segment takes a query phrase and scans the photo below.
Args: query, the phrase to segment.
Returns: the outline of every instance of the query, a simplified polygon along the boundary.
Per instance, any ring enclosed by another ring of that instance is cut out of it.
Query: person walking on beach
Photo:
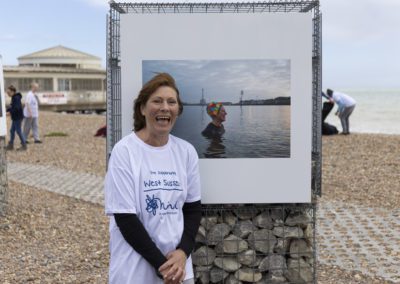
[[[174,79],[168,73],[161,73],[154,77],[144,85],[134,103],[134,132],[121,139],[114,147],[111,154],[105,181],[105,212],[110,218],[110,250],[109,283],[139,283],[194,284],[194,277],[191,256],[201,218],[200,181],[197,152],[191,144],[170,134],[178,116],[182,113],[183,107]]]
[[[346,94],[331,90],[332,89],[327,89],[327,93],[328,97],[332,99],[338,106],[338,108],[336,114],[340,119],[342,127],[342,134],[346,135],[350,134],[350,130],[349,119],[350,116],[354,110],[356,105],[356,101],[353,98]]]
[[[35,143],[42,143],[39,137],[39,129],[38,122],[39,112],[38,101],[36,97],[36,93],[39,87],[38,83],[33,82],[31,85],[31,89],[28,93],[25,99],[25,104],[23,112],[24,116],[24,123],[23,132],[25,139],[26,143],[28,143],[28,139],[31,128]]]
[[[19,136],[21,143],[21,147],[16,150],[26,150],[27,148],[24,136],[22,132],[21,128],[23,117],[23,110],[21,100],[22,96],[16,89],[12,84],[7,88],[6,92],[11,98],[11,103],[7,110],[10,113],[12,122],[11,121],[10,135],[10,139],[8,144],[6,150],[14,150],[14,146],[15,132]]]

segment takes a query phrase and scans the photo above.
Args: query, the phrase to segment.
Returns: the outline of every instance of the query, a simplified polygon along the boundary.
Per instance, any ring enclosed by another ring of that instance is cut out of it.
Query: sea
[[[337,90],[347,94],[355,99],[357,103],[353,113],[350,117],[350,131],[356,133],[369,133],[392,134],[400,135],[400,90]],[[327,118],[326,122],[335,125],[340,132],[342,130],[339,118],[334,115],[337,108],[336,105]]]
[[[247,105],[243,106],[233,105],[228,105],[224,106],[227,113],[225,122],[223,123],[225,131],[222,135],[203,135],[203,131],[211,121],[206,111],[206,107],[199,105],[195,106],[191,105],[185,105],[182,115],[178,119],[171,133],[189,142],[195,147],[198,152],[199,157],[204,158],[290,158],[291,149],[290,148],[290,106],[264,105]]]

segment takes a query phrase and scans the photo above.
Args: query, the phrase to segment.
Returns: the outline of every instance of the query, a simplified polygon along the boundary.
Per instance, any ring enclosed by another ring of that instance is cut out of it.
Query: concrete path
[[[379,276],[400,284],[400,209],[396,211],[390,211],[380,208],[371,208],[341,203],[320,203],[317,209],[317,228],[318,262],[329,265],[335,265],[347,270],[358,271],[371,276]],[[103,177],[69,171],[49,166],[33,165],[13,162],[8,164],[8,176],[9,180],[94,203],[103,205]]]
[[[395,211],[391,211],[381,208],[373,208],[341,203],[328,203],[326,204],[320,204],[317,213],[317,233],[318,259],[320,263],[331,265],[336,265],[346,270],[359,271],[366,275],[373,276],[379,276],[396,283],[400,283],[400,209]]]
[[[100,204],[104,204],[103,187],[104,178],[95,175],[83,173],[79,173],[49,166],[36,165],[12,162],[7,164],[8,179],[20,183],[53,192],[84,200],[90,202]]]

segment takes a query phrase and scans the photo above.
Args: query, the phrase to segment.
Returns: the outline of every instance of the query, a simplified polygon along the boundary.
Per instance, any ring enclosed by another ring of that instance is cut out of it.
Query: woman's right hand
[[[186,263],[186,254],[180,249],[171,252],[167,254],[167,260],[159,269],[160,273],[164,276],[164,283],[171,284],[177,284],[182,283],[186,275],[185,269]]]
[[[164,284],[182,284],[184,279],[186,275],[185,271],[183,270],[179,271],[178,274],[180,274],[180,277],[170,279],[164,278]],[[181,273],[181,274],[179,273],[180,271]]]

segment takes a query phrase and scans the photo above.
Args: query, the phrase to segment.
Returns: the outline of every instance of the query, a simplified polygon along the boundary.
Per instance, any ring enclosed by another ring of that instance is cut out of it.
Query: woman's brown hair
[[[14,93],[16,93],[16,88],[12,85],[8,86],[7,89],[8,89]]]
[[[136,132],[146,127],[146,122],[145,117],[141,114],[141,109],[147,102],[152,94],[160,87],[165,86],[170,87],[176,91],[177,95],[177,100],[179,107],[179,116],[183,110],[183,106],[179,96],[179,90],[177,89],[175,81],[173,77],[167,73],[159,73],[146,83],[142,88],[134,102],[134,107],[133,111],[134,111],[133,117],[134,121],[134,131]]]

